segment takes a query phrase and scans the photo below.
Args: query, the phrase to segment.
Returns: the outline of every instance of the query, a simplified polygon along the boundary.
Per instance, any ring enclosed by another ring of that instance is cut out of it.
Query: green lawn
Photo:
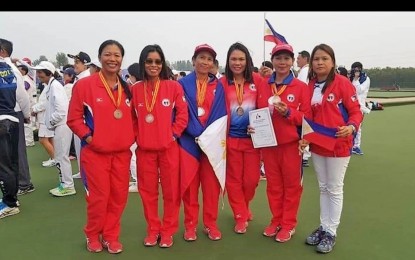
[[[103,252],[96,254],[87,252],[82,229],[85,221],[85,208],[84,193],[80,180],[76,180],[77,196],[54,198],[47,191],[57,185],[56,169],[41,167],[41,161],[47,159],[46,154],[39,144],[28,149],[32,177],[37,191],[20,197],[21,205],[21,214],[0,220],[0,244],[2,248],[0,260],[36,260],[55,259],[66,260],[101,259],[195,259],[199,260],[230,259],[244,260],[279,259],[287,260],[296,259],[414,259],[415,254],[412,248],[412,240],[415,236],[414,220],[415,172],[412,162],[414,154],[415,105],[386,107],[384,111],[374,111],[364,118],[362,150],[366,153],[362,156],[353,155],[345,180],[345,196],[342,219],[338,232],[337,243],[333,252],[327,255],[316,254],[314,247],[304,244],[305,237],[319,224],[319,207],[317,182],[312,167],[306,168],[304,175],[304,190],[299,215],[299,222],[296,233],[289,242],[282,244],[262,236],[262,230],[269,223],[270,217],[265,190],[266,182],[261,180],[252,207],[254,219],[250,224],[245,235],[234,234],[232,214],[226,198],[219,216],[219,225],[223,234],[223,240],[215,242],[211,241],[199,229],[197,241],[189,243],[182,239],[183,226],[182,221],[179,232],[175,235],[175,243],[171,249],[147,248],[142,245],[146,226],[143,215],[141,201],[137,193],[130,193],[127,207],[123,216],[121,240],[124,245],[124,252],[116,256]]]

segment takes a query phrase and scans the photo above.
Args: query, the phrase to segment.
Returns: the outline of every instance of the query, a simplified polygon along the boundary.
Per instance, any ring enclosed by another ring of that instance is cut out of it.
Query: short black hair
[[[351,66],[352,69],[356,68],[356,67],[360,69],[361,71],[363,68],[363,66],[361,62],[354,62]]]
[[[262,61],[262,66],[265,66],[271,69],[273,69],[273,65],[271,61],[264,61],[263,63]]]
[[[13,43],[11,41],[1,38],[0,39],[0,49],[5,50],[3,51],[7,52],[8,56],[10,57],[12,55],[13,49]]]
[[[304,58],[307,58],[308,61],[310,58],[310,53],[308,51],[304,50],[298,53],[299,54]]]

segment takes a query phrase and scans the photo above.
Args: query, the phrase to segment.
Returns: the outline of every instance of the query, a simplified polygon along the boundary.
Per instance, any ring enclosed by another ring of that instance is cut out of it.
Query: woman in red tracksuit
[[[259,86],[262,80],[260,75],[253,73],[252,60],[248,49],[241,43],[238,42],[231,45],[227,54],[227,61],[225,71],[225,76],[220,79],[224,87],[227,106],[228,120],[227,150],[226,154],[227,158],[226,187],[229,203],[233,212],[235,223],[234,231],[239,234],[243,234],[247,231],[248,221],[252,219],[252,214],[249,208],[249,204],[255,195],[255,191],[258,185],[260,176],[260,155],[259,150],[254,148],[251,137],[247,133],[247,127],[249,124],[249,111],[253,110],[257,108],[257,86]]]
[[[133,115],[130,103],[131,93],[128,86],[118,75],[124,55],[124,48],[120,43],[114,40],[107,40],[100,45],[98,57],[102,65],[101,72],[79,80],[74,86],[69,108],[67,123],[70,128],[81,140],[81,153],[80,160],[82,167],[81,176],[86,190],[87,212],[87,222],[84,229],[87,240],[87,249],[92,252],[101,252],[104,246],[111,253],[119,253],[124,249],[119,241],[121,216],[127,203],[129,182],[129,172],[131,155],[130,146],[134,143],[133,120]]]
[[[138,190],[141,196],[144,209],[145,218],[147,222],[147,235],[144,240],[144,246],[155,246],[160,238],[159,246],[166,248],[173,246],[173,235],[177,232],[179,223],[180,196],[179,187],[179,149],[176,138],[180,137],[188,122],[188,111],[182,87],[177,81],[169,80],[169,73],[164,54],[160,46],[156,45],[148,45],[141,51],[139,62],[139,75],[141,80],[132,86],[133,100],[133,106],[137,115],[137,123],[134,127],[137,135],[136,140],[138,147],[136,151],[137,163]],[[158,216],[159,177],[163,194],[163,204],[164,212],[162,222]]]
[[[306,84],[295,78],[291,70],[294,60],[294,53],[292,47],[286,43],[273,47],[271,58],[275,71],[267,81],[258,88],[258,108],[269,107],[273,125],[278,145],[271,147],[262,148],[262,153],[267,179],[267,194],[269,205],[272,215],[271,223],[263,230],[263,235],[269,237],[274,237],[277,242],[287,242],[295,232],[295,228],[297,224],[297,215],[303,188],[302,185],[302,160],[298,150],[298,144],[303,116],[309,117],[311,110],[310,105],[309,90]]]
[[[353,145],[353,135],[357,130],[363,118],[356,93],[356,89],[347,78],[340,75],[335,72],[336,61],[333,49],[329,46],[325,44],[319,44],[313,50],[311,56],[311,61],[309,75],[309,88],[312,92],[311,103],[312,111],[312,115],[311,119],[315,122],[329,128],[337,128],[336,137],[336,141],[333,152],[324,148],[316,144],[310,143],[310,149],[314,167],[319,185],[320,193],[320,224],[306,239],[306,243],[310,245],[316,245],[316,251],[323,253],[328,253],[332,251],[336,242],[337,230],[340,220],[343,202],[343,193],[344,179],[349,162]],[[308,145],[307,140],[300,140],[300,151],[303,151],[304,147]]]

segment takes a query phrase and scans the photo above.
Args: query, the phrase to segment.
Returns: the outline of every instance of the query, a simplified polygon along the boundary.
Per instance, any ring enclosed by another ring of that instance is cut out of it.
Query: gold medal
[[[150,113],[145,116],[145,121],[150,124],[150,123],[154,122],[154,116]]]
[[[236,111],[237,111],[237,115],[240,116],[242,116],[244,113],[244,109],[240,106],[239,106]]]
[[[273,95],[275,96],[271,96],[268,100],[269,105],[277,105],[280,101],[281,103],[281,98],[277,95]]]
[[[204,115],[205,113],[205,111],[203,107],[198,107],[197,112],[198,110],[198,116],[200,117]]]
[[[113,116],[117,119],[121,119],[123,115],[122,111],[120,109],[116,109],[113,114],[115,115]]]

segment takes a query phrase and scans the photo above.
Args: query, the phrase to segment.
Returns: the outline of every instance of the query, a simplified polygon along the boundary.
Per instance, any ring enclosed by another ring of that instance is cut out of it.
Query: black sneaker
[[[332,235],[328,232],[325,232],[322,239],[316,248],[316,251],[320,253],[328,253],[332,251],[334,246],[336,242],[336,237]]]
[[[33,184],[31,184],[27,187],[23,188],[19,188],[17,194],[18,195],[22,195],[33,192],[35,190],[35,186],[34,188]]]
[[[309,167],[309,164],[308,159],[303,159],[302,162],[302,166],[305,167]]]
[[[322,226],[320,226],[310,234],[306,239],[306,244],[311,245],[318,245],[321,241],[326,232],[324,230],[323,232]]]

